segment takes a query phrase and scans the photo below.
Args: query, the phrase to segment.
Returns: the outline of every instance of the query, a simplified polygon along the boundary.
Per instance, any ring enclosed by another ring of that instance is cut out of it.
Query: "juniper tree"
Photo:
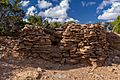
[[[21,6],[20,2],[22,1],[20,0],[1,0],[0,3],[0,33],[3,34],[8,35],[12,32],[13,32],[19,28],[20,28],[20,24],[18,23],[22,22],[22,20],[24,16],[24,12],[21,8],[20,6]]]

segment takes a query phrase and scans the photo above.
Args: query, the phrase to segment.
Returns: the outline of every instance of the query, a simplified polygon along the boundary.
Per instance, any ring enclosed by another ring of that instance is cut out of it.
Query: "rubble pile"
[[[95,65],[100,65],[98,64],[104,62],[107,56],[108,44],[106,38],[106,33],[103,27],[96,24],[95,25],[91,24],[87,25],[71,24],[66,28],[66,29],[64,33],[63,34],[63,39],[61,41],[61,45],[60,47],[61,51],[61,55],[62,59],[61,62],[64,63],[73,64],[80,63],[81,61],[81,60],[90,62],[90,64]]]
[[[50,49],[51,51],[50,47],[51,49],[51,44],[50,35],[49,35],[45,33],[44,32],[42,28],[36,26],[30,25],[26,25],[22,30],[20,38],[20,41],[18,45],[14,47],[14,54],[16,53],[20,54],[19,53],[25,56],[26,57],[32,58],[30,57],[38,58],[42,58],[47,60],[48,59],[48,55],[51,53]]]

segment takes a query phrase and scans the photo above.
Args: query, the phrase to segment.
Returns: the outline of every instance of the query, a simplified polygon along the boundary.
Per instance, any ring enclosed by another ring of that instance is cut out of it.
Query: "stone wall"
[[[64,28],[53,28],[55,29],[48,28],[44,28],[45,33],[49,34],[50,35],[50,39],[52,43],[53,46],[58,46],[60,42],[61,38],[62,40],[62,35],[64,31]]]
[[[110,44],[110,48],[111,47],[120,51],[120,34],[115,33],[111,32],[108,32],[107,35],[107,39]]]
[[[21,32],[20,41],[18,45],[17,45],[13,48],[14,54],[18,54],[22,55],[21,54],[25,57],[30,58],[42,58],[46,60],[48,59],[48,55],[52,52],[50,51],[51,49],[51,44],[50,35],[46,34],[43,30],[42,28],[35,26],[30,25],[26,25],[22,30]]]
[[[106,36],[106,32],[102,26],[90,24],[89,25],[83,24],[85,25],[77,24],[70,24],[65,30],[60,28],[55,29],[53,32],[53,34],[49,33],[49,31],[48,30],[44,28],[45,29],[36,26],[30,25],[26,25],[21,31],[19,38],[15,39],[10,39],[4,44],[0,44],[0,54],[4,52],[10,51],[8,52],[14,56],[12,57],[17,57],[34,58],[40,58],[54,62],[58,62],[62,64],[80,64],[86,62],[93,65],[94,64],[99,65],[101,65],[97,63],[101,63],[103,64],[107,56],[108,52],[108,44]],[[52,38],[53,36],[58,38],[60,40],[59,44],[56,45],[56,47],[52,47],[55,45],[52,45]],[[9,49],[3,50],[5,49],[1,46],[4,45],[7,49],[9,46]],[[2,39],[0,39],[0,43],[2,43]],[[11,45],[9,45],[8,46],[9,42]],[[5,44],[7,45],[7,46],[6,47]],[[50,31],[51,33],[51,30]]]
[[[18,44],[19,40],[17,37],[13,37],[5,36],[0,36],[0,59],[3,58],[7,58],[11,56],[13,51],[14,46]]]
[[[80,61],[83,60],[87,60],[91,62],[91,64],[95,63],[99,63],[104,62],[107,56],[108,44],[106,38],[106,32],[102,26],[96,25],[90,24],[92,25],[82,25],[74,24],[70,24],[66,29],[64,33],[63,34],[63,39],[61,41],[61,45],[60,47],[62,51],[61,54],[63,59],[62,63],[69,63],[74,64],[82,62]]]

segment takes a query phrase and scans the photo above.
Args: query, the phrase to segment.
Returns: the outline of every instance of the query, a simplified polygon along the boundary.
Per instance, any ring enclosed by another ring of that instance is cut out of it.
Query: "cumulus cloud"
[[[103,14],[99,15],[98,18],[98,19],[107,20],[115,20],[118,15],[120,15],[120,0],[110,0],[111,5],[112,3],[111,7],[106,10],[103,11]]]
[[[51,7],[52,5],[53,4],[49,2],[44,0],[38,0],[38,7],[42,9]]]
[[[104,9],[104,7],[105,7],[110,4],[111,4],[111,2],[107,0],[104,0],[97,8],[97,12],[98,14],[100,10]]]
[[[47,19],[49,23],[50,22],[63,22],[61,23],[65,22],[65,19],[60,18],[45,18],[45,21]]]
[[[55,6],[56,7],[51,7],[48,9],[44,11],[38,13],[40,14],[37,15],[47,17],[48,20],[54,22],[52,21],[59,22],[65,22],[69,20],[67,19],[71,19],[75,21],[78,21],[73,19],[73,18],[69,18],[67,12],[69,8],[69,0],[62,0],[59,5]]]
[[[96,4],[96,2],[89,2],[81,1],[82,6],[84,7],[91,6]]]
[[[25,7],[29,5],[30,1],[22,1],[20,2],[23,7]]]
[[[34,16],[36,12],[36,8],[34,6],[30,6],[32,7],[29,7],[26,13],[27,17],[29,15]]]
[[[61,4],[55,7],[50,8],[44,11],[45,12],[40,12],[39,15],[42,16],[46,17],[59,18],[66,18],[67,16],[67,11],[69,8],[69,1],[68,0],[64,0],[60,3]]]
[[[67,11],[68,11],[70,7],[69,6],[69,1],[71,0],[63,0],[59,3],[60,4],[53,7],[52,5],[53,4],[44,0],[39,1],[41,0],[38,1],[39,5],[39,8],[45,8],[43,9],[39,12],[37,12],[37,8],[34,6],[29,7],[26,13],[26,16],[31,15],[36,15],[44,17],[46,20],[47,18],[49,22],[63,22],[61,23],[71,21],[79,22],[79,21],[69,17]],[[51,5],[52,6],[48,5],[50,6],[45,5],[50,3]]]
[[[73,18],[69,18],[65,20],[67,21],[66,22],[72,21],[79,22],[79,21]]]
[[[67,19],[60,18],[45,18],[45,21],[47,19],[49,23],[50,22],[62,22],[62,23],[66,22],[73,21],[77,23],[80,22],[78,20],[71,18],[65,18]]]

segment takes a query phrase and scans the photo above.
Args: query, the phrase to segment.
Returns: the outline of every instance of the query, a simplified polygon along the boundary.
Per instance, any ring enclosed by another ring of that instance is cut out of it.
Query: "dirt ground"
[[[106,61],[106,64],[103,66],[95,68],[93,66],[89,66],[82,63],[74,65],[64,64],[54,63],[47,61],[46,61],[39,59],[35,59],[17,60],[16,59],[14,60],[13,58],[5,59],[0,60],[0,80],[120,80],[120,51],[116,50],[111,50],[111,52],[109,56]]]

